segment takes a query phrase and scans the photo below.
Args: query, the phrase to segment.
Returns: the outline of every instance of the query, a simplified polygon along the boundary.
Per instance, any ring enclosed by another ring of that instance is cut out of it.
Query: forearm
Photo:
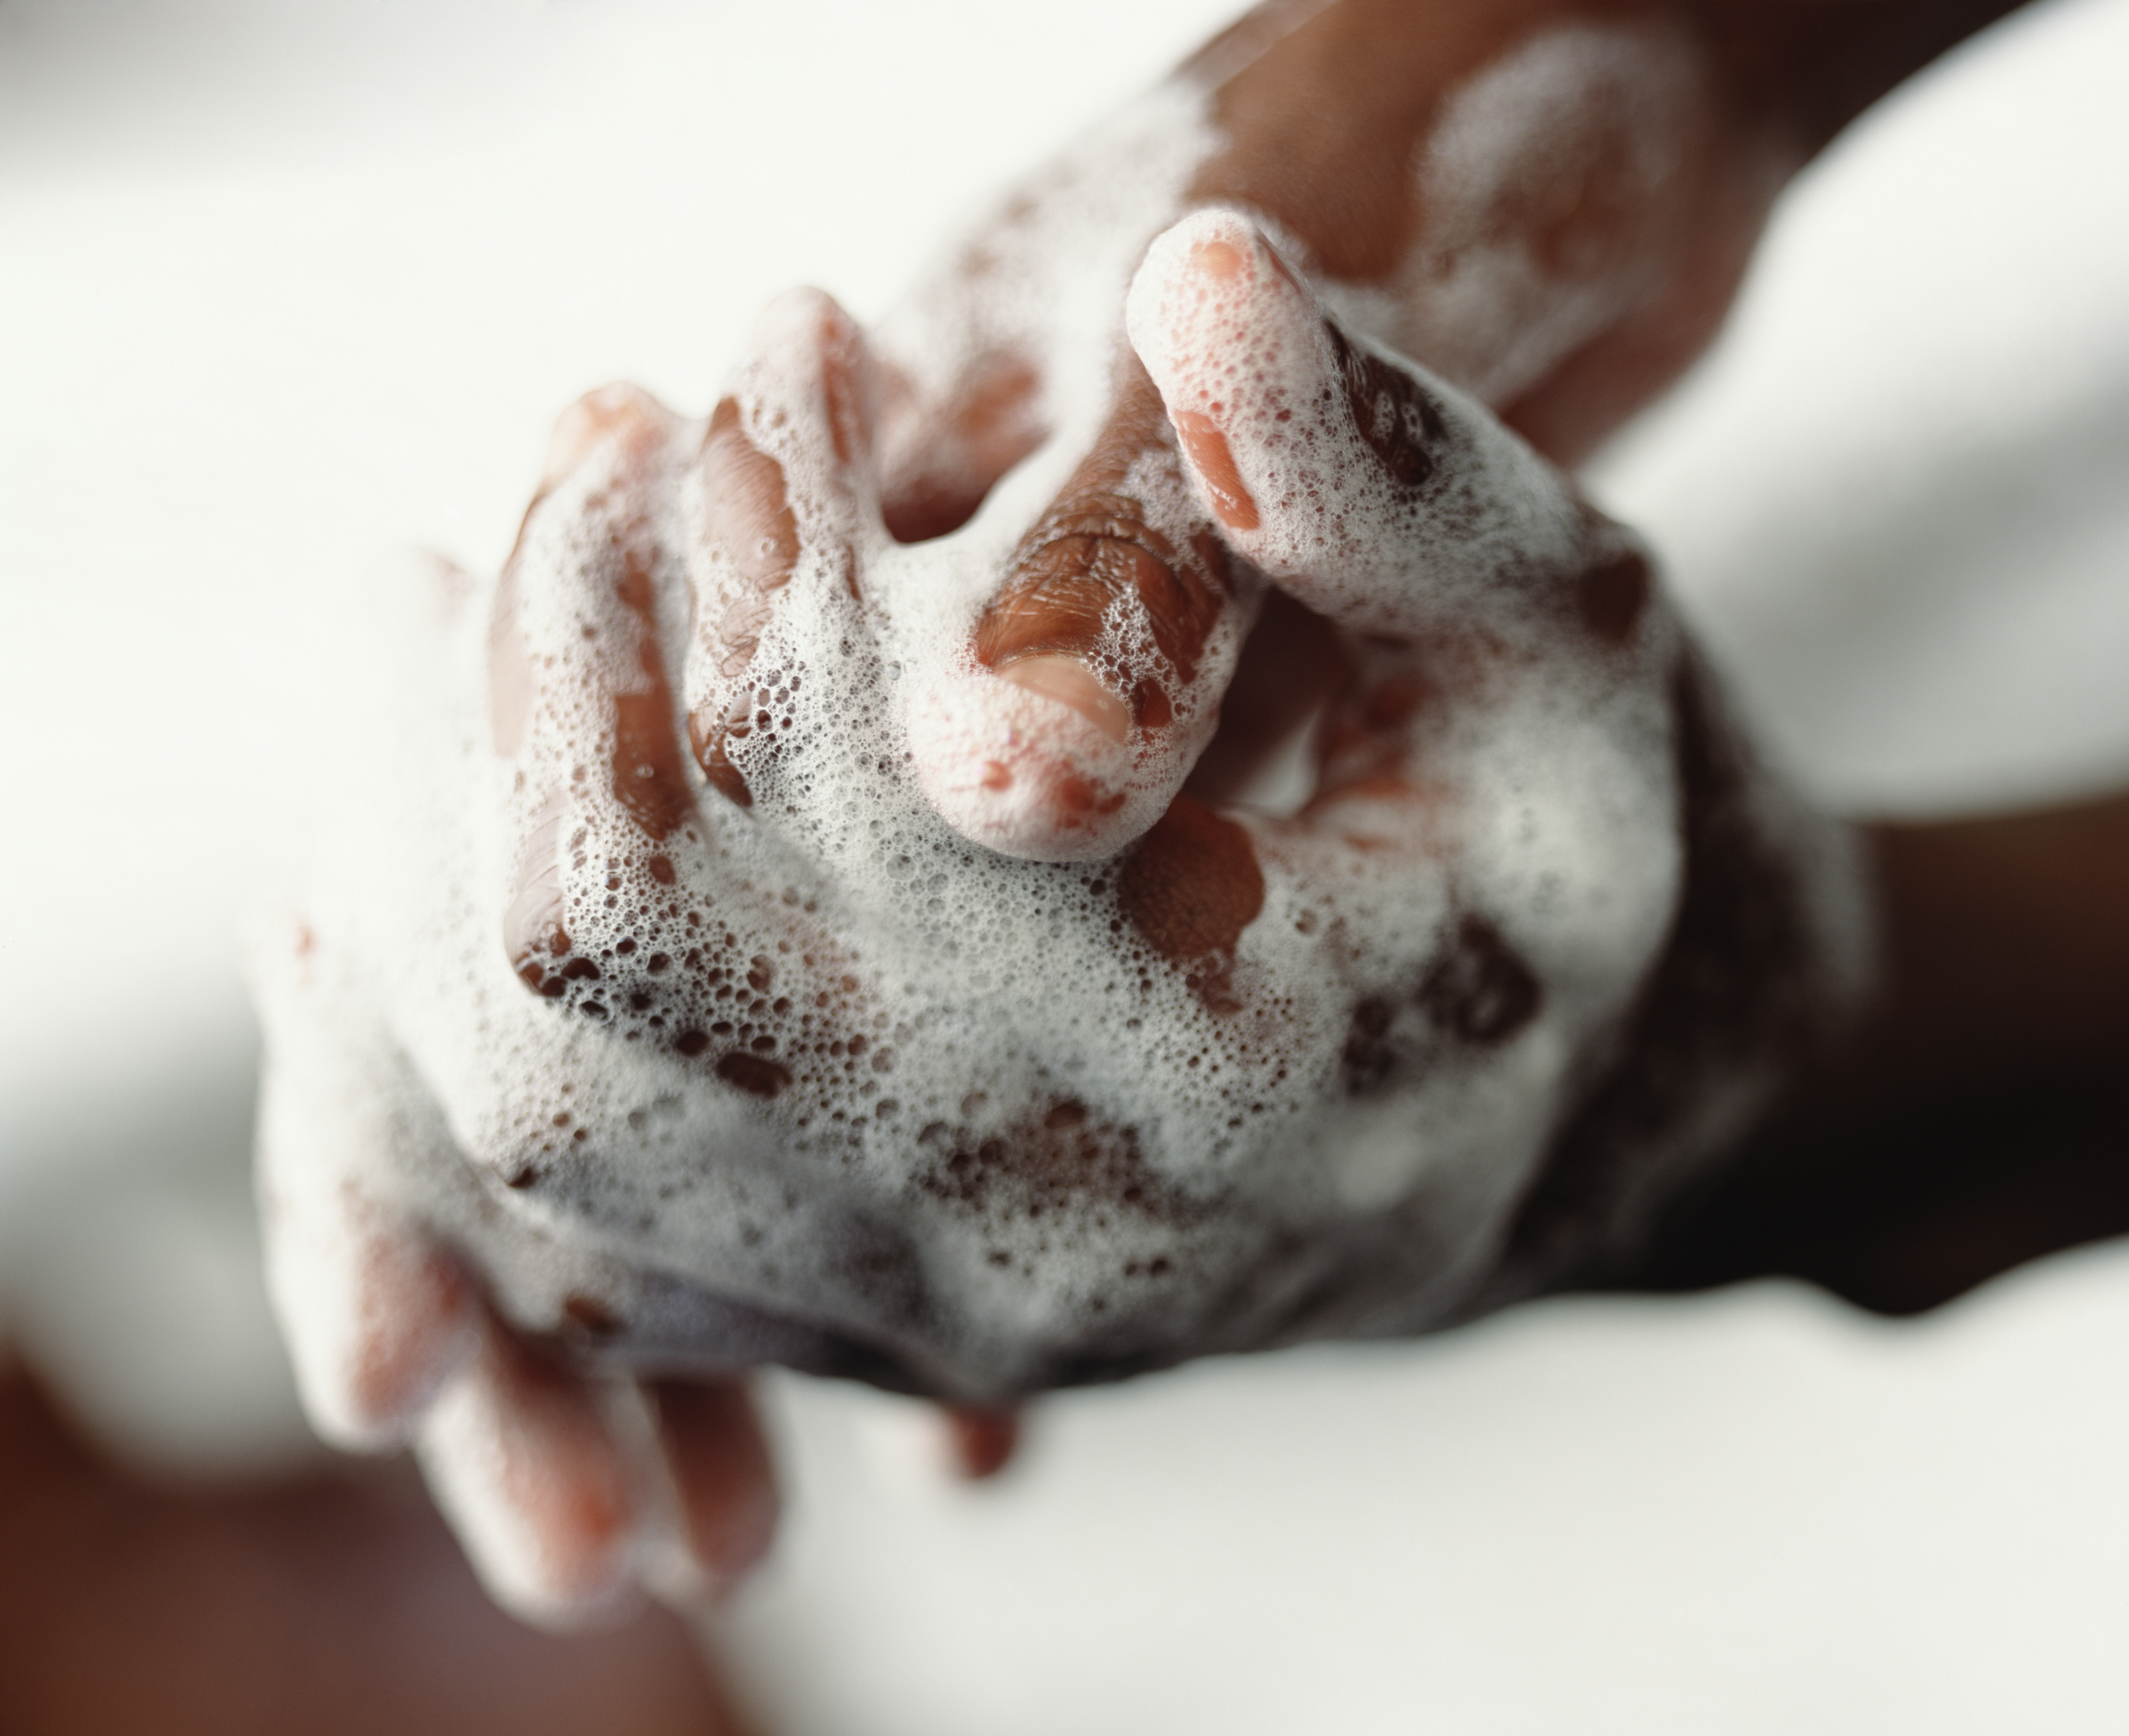
[[[1274,0],[1207,49],[1193,67],[1210,83],[1221,143],[1192,182],[1193,198],[1239,203],[1265,213],[1305,249],[1318,273],[1387,298],[1385,338],[1480,393],[1553,456],[1572,461],[1665,386],[1709,340],[1727,308],[1774,195],[1789,174],[1862,109],[1950,45],[2011,7],[2003,0],[1342,0],[1317,8]]]
[[[1390,344],[1486,402],[1551,457],[1572,463],[1658,392],[1707,345],[1727,310],[1774,197],[1793,171],[1863,106],[2008,6],[2009,0],[1336,0],[1322,6],[1278,0],[1240,19],[1154,92],[1024,183],[961,240],[878,335],[885,373],[881,441],[888,524],[907,540],[940,535],[965,520],[998,478],[1072,421],[1071,396],[1106,379],[1117,332],[1093,316],[1113,307],[1150,237],[1197,204],[1237,205],[1265,224],[1349,325]]]
[[[1194,190],[1203,197],[1246,199],[1307,236],[1327,270],[1361,279],[1392,271],[1426,220],[1411,171],[1457,88],[1541,34],[1567,30],[1668,36],[1698,50],[1733,132],[1764,134],[1796,163],[1808,158],[1870,103],[1965,37],[2014,8],[2020,0],[1270,0],[1208,45],[1183,70],[1210,83],[1227,145],[1201,173]]]

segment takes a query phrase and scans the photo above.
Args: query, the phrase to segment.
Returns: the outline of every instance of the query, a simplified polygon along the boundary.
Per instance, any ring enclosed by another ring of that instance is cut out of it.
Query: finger
[[[733,804],[750,807],[766,786],[787,781],[798,721],[794,702],[811,675],[815,697],[797,708],[816,713],[842,672],[828,668],[815,652],[852,633],[869,645],[860,623],[861,586],[859,542],[878,524],[872,478],[871,366],[860,330],[829,297],[803,289],[780,297],[754,330],[748,354],[710,418],[683,490],[688,567],[697,602],[686,675],[691,747],[708,783]]]
[[[269,1290],[288,1345],[307,1413],[322,1438],[350,1450],[379,1451],[402,1443],[434,1396],[477,1351],[478,1302],[459,1262],[380,1194],[403,1159],[407,1129],[392,1107],[407,1100],[404,1069],[383,1040],[364,1041],[367,1025],[332,989],[312,926],[292,920],[260,938],[252,963],[268,1039],[259,1128],[260,1180]]]
[[[1421,1079],[1446,1056],[1531,1055],[1597,1008],[1607,1018],[1664,933],[1677,885],[1676,792],[1664,674],[1669,640],[1643,558],[1627,535],[1581,503],[1565,479],[1474,404],[1393,354],[1344,333],[1245,219],[1217,210],[1195,214],[1155,242],[1126,307],[1130,335],[1160,388],[1196,486],[1231,541],[1284,591],[1342,628],[1346,668],[1317,730],[1317,784],[1292,821],[1262,832],[1274,879],[1322,890],[1362,987],[1341,1068],[1359,1095]]]
[[[1093,449],[1015,551],[960,661],[923,677],[911,714],[911,746],[920,783],[937,811],[964,835],[1007,854],[1060,862],[1104,857],[1145,831],[1165,810],[1217,726],[1219,703],[1260,595],[1254,575],[1231,559],[1186,483],[1157,393],[1143,370],[1128,359],[1120,369],[1112,413]]]
[[[945,1406],[941,1410],[946,1427],[949,1456],[954,1470],[966,1481],[985,1481],[1003,1472],[1014,1456],[1021,1438],[1021,1416],[1017,1410]]]
[[[698,1601],[726,1593],[764,1558],[773,1539],[780,1505],[771,1454],[756,1407],[743,1382],[657,1382],[648,1386],[659,1449],[673,1493],[686,1565],[679,1575],[667,1574],[664,1590],[687,1600]]]
[[[638,1549],[638,1500],[629,1456],[610,1410],[626,1396],[542,1362],[493,1316],[485,1316],[479,1356],[445,1388],[422,1424],[415,1443],[425,1476],[483,1583],[497,1601],[528,1621],[554,1627],[575,1626],[619,1615],[631,1602]]]
[[[602,1020],[629,987],[607,979],[622,968],[615,917],[655,897],[676,878],[675,851],[703,839],[693,776],[683,754],[666,648],[684,606],[670,526],[679,422],[645,393],[626,386],[605,388],[565,415],[557,430],[548,476],[498,584],[490,644],[491,723],[495,749],[516,766],[507,809],[516,867],[501,937],[513,970],[533,992]]]
[[[423,1411],[476,1349],[474,1290],[457,1260],[416,1225],[369,1197],[351,1177],[278,1192],[270,1208],[270,1282],[293,1356],[307,1413],[323,1439],[349,1450],[381,1451],[404,1444]]]
[[[1393,353],[1341,330],[1255,227],[1236,212],[1196,212],[1155,240],[1132,286],[1126,312],[1131,338],[1160,390],[1195,484],[1230,541],[1284,589],[1350,630],[1413,638],[1449,625],[1460,632],[1622,643],[1632,636],[1649,589],[1646,564],[1622,535],[1580,502],[1568,481],[1475,402]]]
[[[1661,740],[1660,708],[1647,684],[1665,642],[1646,560],[1627,535],[1581,502],[1565,478],[1476,405],[1402,359],[1341,331],[1264,238],[1239,215],[1198,212],[1156,240],[1128,297],[1129,331],[1161,389],[1195,483],[1229,539],[1288,594],[1346,629],[1347,669],[1316,732],[1318,766],[1301,826],[1381,860],[1440,858],[1512,807],[1535,773],[1579,765],[1579,792],[1563,791],[1555,812],[1574,813],[1607,790],[1635,804],[1669,777],[1660,749],[1639,778],[1617,745],[1641,731]]]
[[[615,1045],[637,1044],[706,1067],[741,1093],[772,1098],[792,1082],[793,1063],[847,1036],[815,1030],[819,1014],[851,1000],[846,949],[780,901],[791,881],[766,893],[734,867],[704,811],[731,817],[734,806],[788,820],[805,793],[807,752],[846,722],[854,691],[877,688],[875,649],[859,601],[858,534],[884,545],[871,504],[865,359],[855,329],[825,296],[800,291],[772,306],[726,397],[706,422],[684,425],[632,388],[609,388],[563,421],[554,477],[534,505],[498,591],[492,651],[495,744],[515,766],[503,806],[512,859],[502,936],[514,973],[560,1018],[593,1020]],[[575,1106],[557,1106],[555,1120],[512,1163],[512,1186],[532,1187],[592,1135]],[[670,647],[686,645],[686,714],[668,676]]]

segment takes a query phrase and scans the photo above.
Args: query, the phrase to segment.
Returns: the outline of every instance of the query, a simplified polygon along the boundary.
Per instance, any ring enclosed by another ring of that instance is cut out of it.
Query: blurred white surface
[[[2060,1258],[1919,1325],[1871,1324],[1799,1287],[1759,1285],[1698,1301],[1555,1301],[1421,1346],[1318,1349],[1050,1401],[1030,1456],[997,1486],[971,1491],[898,1476],[868,1440],[898,1401],[864,1392],[781,1383],[803,1501],[779,1560],[731,1624],[725,1645],[788,1736],[1060,1736],[1079,1732],[1485,1733],[1485,1736],[1797,1736],[1797,1732],[2116,1732],[2129,1710],[2129,1655],[2119,1638],[2129,1580],[2129,1414],[2116,1372],[2129,1325],[2129,1263],[2113,1252]]]
[[[0,690],[0,1282],[17,1339],[114,1440],[179,1469],[241,1468],[288,1448],[286,1377],[262,1334],[237,1147],[250,1037],[234,961],[236,916],[296,861],[308,742],[363,723],[336,710],[333,621],[393,547],[422,542],[484,568],[506,551],[553,413],[584,388],[623,375],[698,411],[755,307],[789,280],[811,279],[877,315],[956,211],[1145,82],[1224,18],[1233,0],[1085,0],[1070,17],[960,0],[769,7],[666,0],[341,0],[305,5],[0,0],[0,567],[10,649]],[[1555,1304],[1441,1344],[1225,1365],[1048,1406],[1028,1465],[993,1491],[896,1485],[857,1444],[893,1401],[780,1382],[796,1520],[771,1581],[735,1614],[726,1640],[778,1728],[798,1733],[1114,1730],[2102,1731],[2129,1724],[2119,1618],[2129,1602],[2128,1411],[2114,1353],[2129,1322],[2129,1254],[2103,1250],[2031,1271],[1922,1325],[1891,1329],[1779,1287],[1687,1304]],[[1703,627],[1790,762],[1830,800],[1912,811],[2050,794],[2129,774],[2129,114],[2110,88],[2129,56],[2129,0],[2055,0],[1912,92],[1813,173],[1785,211],[1731,335],[1671,407],[1607,457],[1601,488],[1654,534]]]
[[[186,1481],[233,1479],[285,1471],[321,1452],[304,1420],[265,1296],[258,1224],[245,1164],[256,1083],[241,1049],[211,1066],[127,1082],[131,1088],[66,1119],[22,1126],[42,1161],[0,1177],[0,1328],[64,1406],[109,1449],[146,1472]]]
[[[2129,778],[2129,112],[2120,84],[2129,60],[2129,9],[2117,0],[2061,0],[2014,17],[1884,103],[1801,180],[1773,226],[1726,337],[1682,389],[1607,453],[1594,482],[1622,516],[1653,532],[1693,614],[1771,740],[1821,798],[1854,812],[1922,814],[2080,793]]]

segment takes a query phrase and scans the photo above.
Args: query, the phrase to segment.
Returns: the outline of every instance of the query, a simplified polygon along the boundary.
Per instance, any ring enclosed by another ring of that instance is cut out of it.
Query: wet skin
[[[1312,12],[1267,7],[1207,48],[1188,69],[1217,129],[1166,216],[1204,203],[1243,206],[1275,226],[1290,252],[1219,242],[1332,306],[1328,391],[1396,488],[1427,485],[1439,393],[1376,346],[1405,350],[1472,390],[1546,454],[1570,460],[1666,383],[1712,333],[1781,179],[1864,103],[2002,7],[1344,4]],[[1060,369],[1099,370],[1109,405],[1050,502],[1012,542],[968,647],[1022,755],[970,759],[969,806],[941,811],[981,842],[990,797],[1036,787],[993,846],[1050,860],[1098,860],[1137,844],[1098,894],[1216,1017],[1241,1009],[1232,960],[1275,875],[1422,822],[1431,798],[1412,757],[1416,717],[1480,692],[1483,658],[1411,629],[1387,638],[1310,587],[1332,575],[1237,554],[1284,523],[1243,476],[1257,449],[1210,410],[1165,398],[1120,332],[1096,352],[972,321],[966,354],[926,377],[888,326],[875,363],[848,321],[824,305],[816,342],[820,462],[903,544],[946,538],[971,520],[1003,477],[1044,451]],[[624,1026],[698,1066],[738,1097],[788,1105],[815,1068],[870,1069],[869,986],[805,910],[740,935],[691,899],[688,862],[719,808],[773,816],[786,772],[769,747],[788,708],[822,702],[757,659],[793,598],[856,619],[876,602],[858,540],[801,523],[774,440],[730,397],[693,426],[622,388],[589,398],[558,428],[550,488],[597,458],[617,480],[569,507],[597,536],[584,576],[623,676],[596,690],[599,773],[626,822],[613,860],[670,897],[635,930],[594,935],[574,914],[597,905],[560,793],[526,810],[521,864],[500,939],[525,993],[554,1015]],[[517,1538],[503,1593],[550,1619],[607,1605],[640,1572],[645,1526],[675,1539],[698,1586],[729,1582],[764,1548],[774,1506],[766,1447],[736,1385],[678,1387],[585,1372],[636,1324],[596,1288],[555,1297],[546,1316],[498,1299],[488,1234],[411,1218],[397,1205],[339,1205],[376,1220],[348,1282],[353,1341],[300,1349],[347,1439],[392,1439],[413,1428],[474,1536]],[[1493,1283],[1472,1289],[1463,1312],[1586,1276],[1626,1241],[1617,1172],[1680,1066],[1808,1050],[1809,998],[1768,994],[1725,1024],[1691,996],[1787,886],[1778,852],[1726,820],[1749,777],[1690,659],[1665,686],[1685,796],[1686,897],[1636,1016],[1637,1048],[1562,1137],[1560,1162],[1528,1186]],[[1604,121],[1572,160],[1507,183],[1476,234],[1531,266],[1529,322],[1546,341],[1445,326],[1431,289],[1450,268],[1417,163],[1460,91],[1549,26],[1627,27],[1680,74],[1662,114],[1669,170],[1635,180],[1631,125]],[[1438,954],[1415,966],[1411,1006],[1355,1005],[1343,1076],[1356,1094],[1398,1064],[1392,1034],[1413,1015],[1466,1045],[1509,1042],[1546,1006],[1542,982],[1481,911],[1448,925]],[[1131,1127],[1059,1094],[1024,1105],[1007,1141],[943,1136],[936,1198],[1038,1186],[1079,1164],[1119,1201],[1148,1198]],[[1556,636],[1598,663],[1650,631],[1646,567],[1599,527],[1561,579]],[[541,727],[545,649],[520,616],[515,560],[498,587],[489,657],[492,746],[507,759]],[[1315,793],[1286,844],[1219,813],[1284,737],[1328,702],[1314,749]],[[679,463],[698,501],[691,643],[669,643],[657,602],[673,554],[632,479]],[[768,1317],[743,1324],[771,1357],[904,1385],[927,1382],[864,1341]],[[504,1190],[537,1189],[585,1133],[557,1107],[550,1134],[495,1173]],[[1012,1437],[994,1407],[962,1405],[950,1437],[971,1473],[1003,1463]],[[1757,927],[1751,968],[1779,984],[1809,947],[1777,923]],[[924,293],[943,306],[980,293],[983,243]],[[993,245],[1008,253],[1041,213],[1022,199],[1000,214]],[[1934,861],[1930,837],[1885,835],[1891,863]],[[1165,1350],[1089,1362],[1080,1378],[1174,1359]],[[517,1469],[490,1487],[468,1467],[498,1451]],[[1145,630],[1121,654],[1110,630],[1121,610]],[[1288,1328],[1309,1324],[1328,1301],[1298,1295]],[[441,1405],[457,1418],[450,1435],[419,1421]],[[649,1420],[616,1433],[622,1400]]]

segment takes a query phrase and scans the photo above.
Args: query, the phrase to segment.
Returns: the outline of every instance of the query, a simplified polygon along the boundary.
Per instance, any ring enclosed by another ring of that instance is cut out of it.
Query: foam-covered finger
[[[401,1149],[412,1131],[392,1106],[401,1097],[393,1049],[328,982],[312,924],[293,919],[256,936],[251,966],[268,1033],[258,1137],[259,1177],[269,1292],[288,1344],[306,1412],[322,1437],[350,1450],[381,1450],[402,1443],[436,1394],[477,1351],[478,1302],[459,1261],[383,1196],[395,1174],[418,1155]]]
[[[672,1590],[693,1600],[720,1596],[736,1583],[768,1553],[781,1507],[773,1460],[759,1414],[745,1384],[736,1380],[655,1382],[649,1388],[658,1446],[674,1501],[688,1570]]]
[[[918,781],[938,812],[965,836],[1007,854],[1053,861],[1107,855],[1145,831],[1165,810],[1217,726],[1219,703],[1260,595],[1253,574],[1231,558],[1185,479],[1154,383],[1126,357],[1107,422],[1091,450],[1016,549],[960,654],[921,676],[909,721]]]
[[[579,992],[601,977],[594,935],[622,887],[672,883],[674,849],[701,827],[670,680],[668,645],[686,617],[684,578],[672,547],[678,420],[641,390],[621,385],[593,394],[564,416],[556,431],[546,479],[498,587],[490,648],[491,725],[495,751],[515,766],[507,812],[515,847],[501,938],[512,968],[536,994],[606,1004]]]
[[[472,1287],[457,1259],[417,1227],[367,1196],[351,1177],[321,1176],[316,1183],[277,1187],[269,1208],[269,1269],[271,1288],[290,1348],[307,1413],[323,1439],[350,1450],[377,1451],[402,1445],[436,1396],[475,1353],[477,1303]]]
[[[683,489],[688,566],[697,606],[685,678],[691,748],[710,786],[743,808],[784,771],[793,698],[803,693],[809,641],[848,633],[862,606],[858,543],[876,524],[871,469],[871,366],[860,329],[828,296],[801,289],[780,297],[757,322],[746,354],[710,416]]]
[[[1355,630],[1413,635],[1447,621],[1498,628],[1517,615],[1549,624],[1581,611],[1605,637],[1630,630],[1646,586],[1646,568],[1621,532],[1584,507],[1565,478],[1479,405],[1404,358],[1340,326],[1265,237],[1241,214],[1215,208],[1194,213],[1155,240],[1134,282],[1126,306],[1130,338],[1161,392],[1196,486],[1231,545],[1307,606]]]
[[[431,1408],[417,1437],[417,1452],[428,1483],[492,1596],[524,1619],[550,1626],[571,1626],[614,1617],[632,1601],[639,1543],[638,1485],[613,1412],[620,1394],[542,1361],[490,1315],[477,1358],[451,1382]]]

